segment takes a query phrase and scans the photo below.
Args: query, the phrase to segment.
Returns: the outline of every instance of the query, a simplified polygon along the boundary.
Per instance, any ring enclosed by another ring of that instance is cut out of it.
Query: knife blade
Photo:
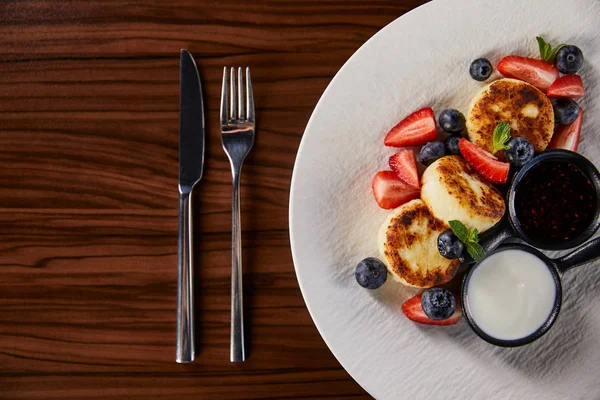
[[[187,50],[182,49],[180,55],[180,135],[179,158],[179,220],[178,243],[178,286],[176,359],[177,363],[192,362],[195,357],[193,268],[192,191],[195,185],[201,178],[203,170],[205,139],[204,113],[200,79],[196,65],[192,55]]]
[[[180,143],[179,150],[180,156],[179,185],[182,186],[192,188],[195,183],[200,180],[203,172],[205,136],[205,125],[201,84],[196,64],[191,53],[182,48],[180,56]]]

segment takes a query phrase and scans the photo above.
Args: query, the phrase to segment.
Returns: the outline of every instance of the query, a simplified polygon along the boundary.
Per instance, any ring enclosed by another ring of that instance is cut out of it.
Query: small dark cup
[[[489,253],[506,240],[510,238],[518,238],[539,249],[552,250],[564,250],[573,248],[580,245],[592,237],[600,226],[600,174],[594,164],[580,154],[571,151],[558,149],[546,151],[538,155],[515,174],[508,188],[506,199],[507,211],[504,219],[493,230],[482,235],[481,244],[484,250]],[[517,216],[515,201],[522,183],[529,172],[545,163],[558,163],[567,162],[576,166],[589,180],[593,186],[595,195],[594,214],[590,220],[589,225],[577,236],[564,241],[553,243],[545,242],[527,234]],[[460,259],[464,263],[474,263],[471,258]]]
[[[583,265],[596,259],[600,258],[600,238],[596,238],[563,257],[555,259],[549,258],[538,250],[530,246],[520,244],[504,245],[490,252],[488,256],[500,252],[508,250],[520,250],[528,252],[543,261],[552,275],[555,285],[555,296],[554,305],[550,314],[546,320],[536,331],[529,335],[515,340],[506,340],[496,338],[488,334],[478,327],[471,314],[469,304],[468,284],[474,272],[480,264],[474,265],[469,271],[463,280],[461,294],[461,304],[463,309],[463,313],[468,324],[479,337],[492,344],[503,347],[515,347],[528,344],[538,339],[548,332],[556,320],[560,311],[562,303],[562,293],[561,276],[567,271],[575,267]]]

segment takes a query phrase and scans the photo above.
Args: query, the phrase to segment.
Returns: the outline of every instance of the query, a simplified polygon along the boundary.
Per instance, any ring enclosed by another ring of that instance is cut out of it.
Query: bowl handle
[[[562,257],[555,260],[555,262],[560,272],[564,273],[570,269],[583,265],[600,258],[600,238],[596,238],[586,243],[570,253]]]
[[[495,249],[506,240],[516,236],[515,232],[507,221],[504,221],[498,228],[493,231],[486,232],[481,236],[480,240],[480,244],[483,248],[486,254],[487,254]],[[464,251],[460,258],[460,262],[463,264],[472,264],[475,262],[470,255],[465,251]]]

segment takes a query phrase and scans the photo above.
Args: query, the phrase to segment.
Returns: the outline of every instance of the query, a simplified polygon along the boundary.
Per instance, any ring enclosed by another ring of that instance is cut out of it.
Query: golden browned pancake
[[[458,260],[449,260],[440,255],[437,246],[438,235],[449,228],[447,224],[433,217],[428,208],[421,200],[413,200],[392,211],[380,229],[378,244],[381,257],[392,277],[398,281],[409,286],[427,288],[442,284],[452,279],[456,273],[460,264]]]
[[[552,138],[554,127],[554,115],[552,105],[547,96],[538,89],[531,85],[522,81],[511,79],[500,79],[489,84],[473,99],[466,119],[466,123],[469,139],[475,144],[489,152],[493,151],[493,133],[496,126],[502,122],[509,122],[511,126],[511,137],[523,137],[529,140],[537,152],[544,151]]]
[[[504,214],[505,210],[505,203],[502,195],[495,187],[476,172],[474,168],[460,156],[446,156],[437,160],[426,169],[422,177],[421,199],[429,208],[434,216],[446,223],[451,220],[459,220],[469,228],[477,228],[479,232],[483,232],[498,223]]]

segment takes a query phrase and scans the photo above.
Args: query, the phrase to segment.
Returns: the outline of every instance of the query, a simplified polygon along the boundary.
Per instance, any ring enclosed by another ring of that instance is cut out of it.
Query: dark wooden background
[[[1,0],[0,15],[0,399],[252,399],[369,398],[344,371],[319,336],[301,297],[292,263],[288,233],[288,194],[295,156],[305,126],[315,104],[332,77],[357,48],[382,27],[419,4],[422,0],[382,1],[235,1],[177,0],[129,1]],[[179,48],[187,48],[195,55],[203,81],[208,128],[205,176],[195,195],[197,268],[198,358],[194,364],[175,364],[178,136]],[[220,144],[218,111],[222,66],[251,66],[259,131],[244,171],[242,190],[245,298],[250,354],[245,364],[229,364],[230,228],[230,168]]]

